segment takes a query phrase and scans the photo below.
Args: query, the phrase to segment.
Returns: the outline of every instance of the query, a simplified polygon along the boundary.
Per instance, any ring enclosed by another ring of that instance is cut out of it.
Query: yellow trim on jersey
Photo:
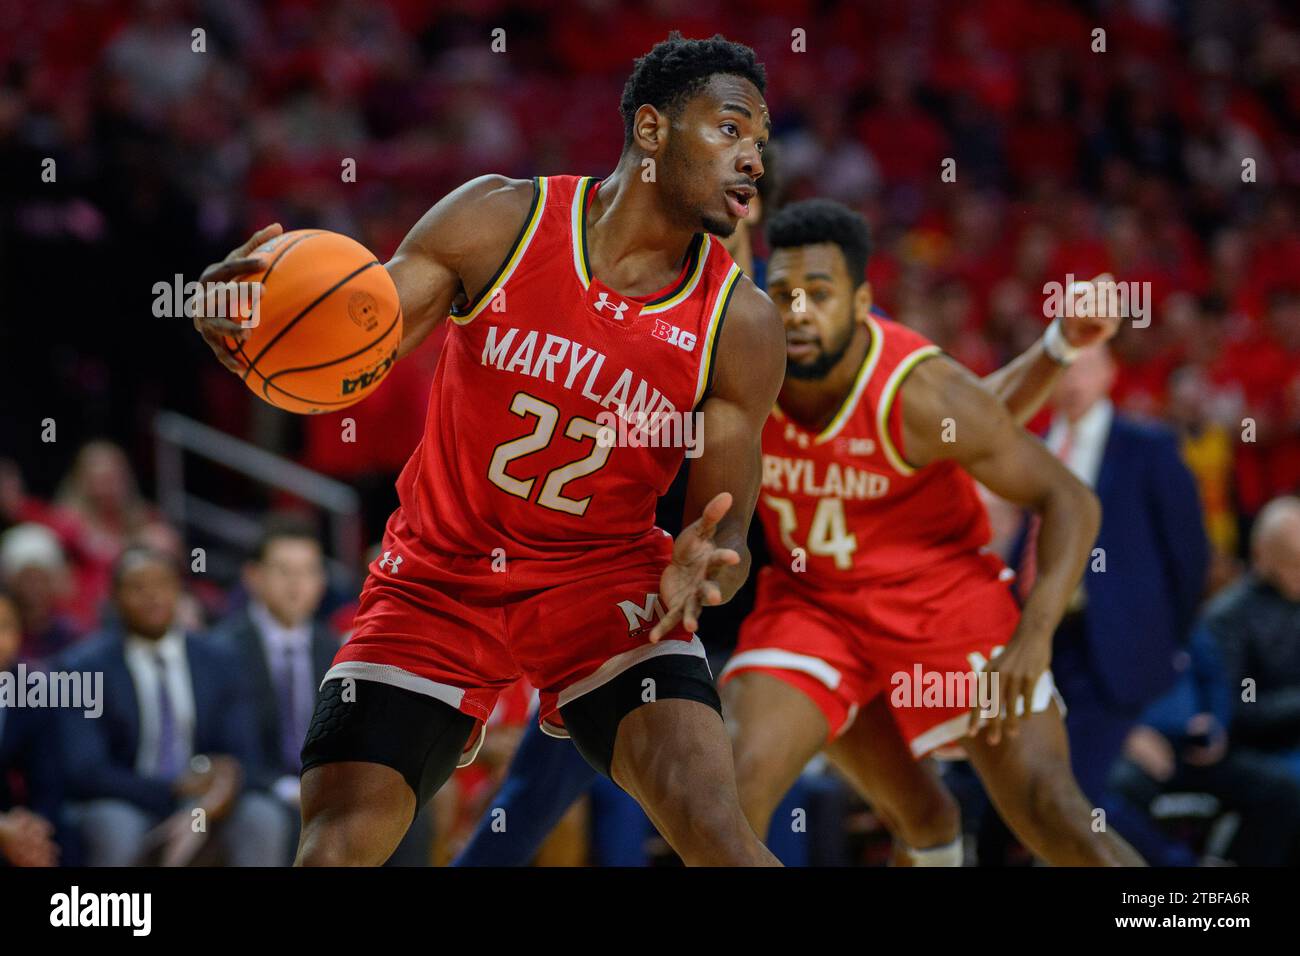
[[[855,379],[852,389],[835,415],[822,432],[815,437],[814,444],[822,444],[834,438],[842,429],[852,415],[873,373],[883,347],[884,336],[883,331],[869,314],[865,321],[871,337],[868,353]]]
[[[644,306],[641,311],[641,315],[655,314],[665,311],[681,303],[693,293],[705,271],[705,264],[713,244],[706,236],[702,242],[702,247],[696,258],[695,267],[690,277],[679,292],[662,302]]]
[[[575,186],[571,214],[571,243],[575,272],[584,289],[589,288],[592,280],[591,270],[587,257],[587,227],[585,217],[591,191],[597,183],[595,177],[582,177]],[[705,266],[712,244],[707,235],[695,234],[688,252],[695,257],[690,272],[681,282],[677,290],[661,300],[652,301],[643,305],[640,315],[652,315],[662,313],[686,301],[696,289],[705,271]]]
[[[905,461],[893,444],[888,425],[891,408],[904,379],[916,365],[925,359],[942,353],[942,349],[935,345],[928,345],[916,350],[903,359],[890,376],[882,391],[877,413],[877,430],[882,450],[890,464],[902,475],[909,476],[915,473],[916,469]]]
[[[571,216],[571,244],[575,269],[578,278],[584,289],[590,286],[590,277],[585,259],[584,236],[586,201],[590,187],[596,177],[582,177],[576,184],[572,201]]]
[[[456,325],[464,325],[470,322],[489,306],[498,293],[506,284],[519,264],[537,231],[545,207],[548,190],[548,180],[544,177],[536,177],[536,192],[532,214],[522,228],[509,255],[488,287],[471,309],[462,315],[450,313],[449,317]]]
[[[719,330],[734,288],[742,274],[738,266],[733,262],[720,288],[708,321],[705,334],[694,402],[692,407],[698,406],[708,385]]]

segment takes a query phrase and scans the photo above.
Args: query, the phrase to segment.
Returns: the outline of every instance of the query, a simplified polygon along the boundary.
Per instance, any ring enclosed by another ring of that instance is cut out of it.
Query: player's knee
[[[303,825],[294,865],[298,867],[322,867],[377,866],[385,862],[386,856],[380,858],[368,842],[352,839],[346,820],[338,817],[317,817]]]
[[[684,825],[681,830],[683,848],[688,852],[692,850],[705,853],[715,862],[727,862],[746,853],[753,838],[750,828],[736,803],[734,796],[728,799],[725,793],[719,792],[707,799],[692,799],[687,802],[682,816]]]
[[[1031,774],[1027,783],[1027,795],[1026,808],[1029,825],[1043,831],[1080,830],[1087,829],[1089,824],[1088,805],[1067,765],[1056,767],[1039,767]]]
[[[895,816],[901,833],[896,834],[911,847],[923,848],[948,844],[959,837],[961,824],[960,808],[956,800],[945,788],[937,786],[917,795]]]

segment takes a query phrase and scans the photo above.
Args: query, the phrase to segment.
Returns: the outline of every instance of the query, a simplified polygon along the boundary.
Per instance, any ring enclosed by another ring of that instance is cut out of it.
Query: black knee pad
[[[634,665],[604,684],[560,708],[565,727],[578,751],[592,767],[607,777],[611,777],[611,766],[619,724],[627,714],[645,704],[664,699],[687,699],[704,703],[721,715],[721,702],[706,661],[702,658],[686,654],[665,654]]]
[[[452,774],[478,721],[445,703],[423,694],[369,680],[331,679],[321,688],[302,752],[302,772],[325,763],[356,761],[382,764],[400,772],[416,796],[416,813]],[[344,700],[343,690],[346,682],[354,688],[355,700]]]

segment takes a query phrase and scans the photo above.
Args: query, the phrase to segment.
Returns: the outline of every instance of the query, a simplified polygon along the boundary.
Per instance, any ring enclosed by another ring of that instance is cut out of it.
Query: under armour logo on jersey
[[[595,310],[600,312],[607,308],[611,309],[612,313],[611,317],[621,321],[623,318],[623,313],[627,311],[629,306],[626,302],[622,302],[614,303],[610,301],[608,292],[600,292],[594,305]]]
[[[855,455],[870,455],[874,453],[876,449],[875,442],[869,438],[849,438],[849,453]]]
[[[633,321],[640,316],[642,307],[640,303],[628,299],[594,278],[586,291],[585,302],[594,314],[608,320],[623,322]]]
[[[385,551],[381,559],[378,563],[378,567],[382,570],[388,567],[393,574],[397,574],[401,563],[404,559],[399,555],[390,557],[393,553],[390,551]]]
[[[802,448],[808,447],[809,443],[809,438],[807,434],[801,431],[792,423],[787,423],[784,437],[787,442],[792,442],[797,444]]]

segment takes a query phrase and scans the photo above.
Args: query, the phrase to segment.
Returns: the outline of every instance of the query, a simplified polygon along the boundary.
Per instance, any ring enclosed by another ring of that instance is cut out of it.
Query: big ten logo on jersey
[[[695,334],[686,331],[661,319],[657,319],[652,333],[653,337],[677,346],[687,352],[692,352],[697,342],[697,338]]]
[[[657,593],[648,593],[640,604],[632,600],[621,601],[616,604],[625,617],[628,626],[629,634],[634,636],[651,628],[657,619],[662,618],[667,613]]]

